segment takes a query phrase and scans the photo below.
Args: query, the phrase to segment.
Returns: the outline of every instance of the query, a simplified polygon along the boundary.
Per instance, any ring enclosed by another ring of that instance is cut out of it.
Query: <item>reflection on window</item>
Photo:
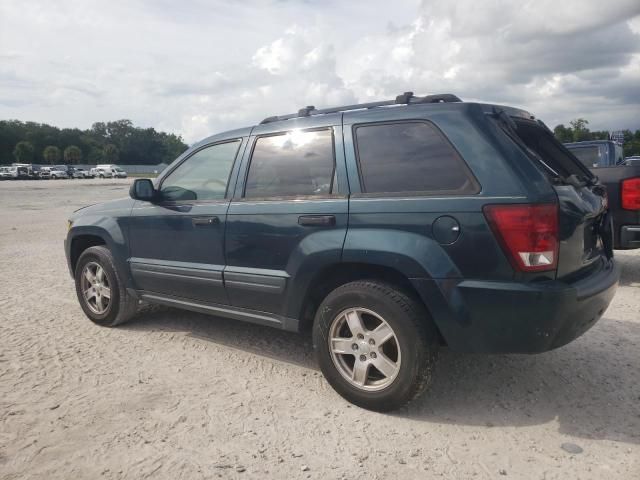
[[[334,170],[333,137],[330,129],[315,131],[292,130],[286,133],[258,138],[255,144],[247,177],[245,197],[266,197],[327,195],[331,193]]]
[[[184,200],[203,200],[224,199],[229,175],[240,144],[240,140],[230,142],[211,146],[199,151],[185,161],[164,180],[161,190],[163,199],[171,201]]]

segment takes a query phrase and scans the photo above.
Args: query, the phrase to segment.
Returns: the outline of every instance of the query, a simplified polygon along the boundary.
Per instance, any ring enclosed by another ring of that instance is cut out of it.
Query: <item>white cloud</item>
[[[306,105],[324,106],[389,98],[409,89],[420,93],[451,92],[465,99],[491,101],[523,106],[553,125],[580,116],[588,118],[592,128],[640,128],[640,4],[635,0],[609,0],[605,9],[598,1],[529,1],[521,2],[462,0],[455,1],[375,0],[364,3],[329,0],[325,2],[259,0],[243,2],[193,0],[179,3],[149,0],[102,2],[91,0],[61,0],[57,2],[0,2],[0,118],[16,118],[84,128],[94,122],[128,117],[138,124],[179,132],[190,142],[223,130],[254,124],[266,116],[292,112]]]

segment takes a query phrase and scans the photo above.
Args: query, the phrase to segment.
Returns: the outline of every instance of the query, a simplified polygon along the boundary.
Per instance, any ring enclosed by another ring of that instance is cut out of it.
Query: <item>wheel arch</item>
[[[427,306],[409,278],[399,270],[386,265],[373,264],[356,262],[343,262],[330,265],[319,271],[311,280],[302,298],[296,318],[300,320],[299,327],[300,331],[309,331],[312,327],[314,318],[318,308],[324,299],[329,293],[342,285],[359,280],[375,280],[384,282],[392,285],[422,304],[431,317],[432,315],[428,305]],[[445,343],[440,333],[436,323],[434,321],[441,343]]]
[[[71,239],[69,250],[69,257],[71,272],[75,271],[76,266],[81,254],[87,249],[94,246],[107,245],[107,241],[101,236],[95,233],[87,233],[85,234],[78,234]]]

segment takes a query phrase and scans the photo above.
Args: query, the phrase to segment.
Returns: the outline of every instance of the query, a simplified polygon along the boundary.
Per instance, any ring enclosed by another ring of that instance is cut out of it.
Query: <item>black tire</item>
[[[104,246],[95,246],[87,249],[81,254],[77,262],[74,274],[77,296],[82,309],[87,317],[96,324],[108,327],[113,327],[121,324],[132,318],[137,311],[138,301],[128,294],[123,282],[116,269],[111,252]],[[96,263],[103,269],[111,292],[111,297],[105,311],[100,314],[92,310],[84,296],[82,286],[82,280],[84,268],[88,263]]]
[[[315,317],[313,331],[313,341],[320,367],[326,379],[337,392],[348,401],[366,409],[382,412],[394,410],[403,407],[424,392],[430,384],[435,363],[437,359],[438,339],[437,330],[423,304],[392,285],[373,280],[363,280],[342,285],[330,293],[320,305]],[[328,338],[333,323],[338,321],[341,313],[348,309],[360,307],[367,309],[383,318],[393,331],[402,356],[400,366],[394,379],[381,390],[369,391],[354,385],[344,378],[333,360]]]

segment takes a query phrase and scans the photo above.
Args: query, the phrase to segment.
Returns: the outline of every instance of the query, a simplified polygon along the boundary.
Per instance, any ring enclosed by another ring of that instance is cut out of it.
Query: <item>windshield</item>
[[[602,166],[602,156],[600,148],[597,146],[585,146],[581,147],[567,147],[586,167],[591,168]]]

